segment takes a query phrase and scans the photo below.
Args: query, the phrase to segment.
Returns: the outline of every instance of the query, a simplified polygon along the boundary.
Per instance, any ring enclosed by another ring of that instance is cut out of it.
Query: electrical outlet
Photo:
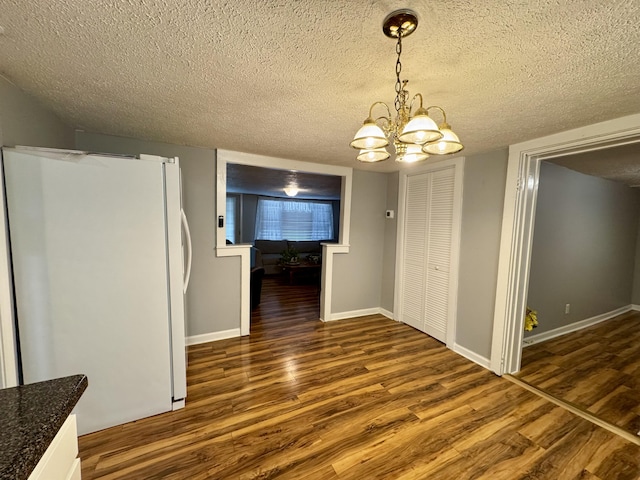
[[[565,307],[565,314],[569,314],[570,312],[570,304],[566,304]]]

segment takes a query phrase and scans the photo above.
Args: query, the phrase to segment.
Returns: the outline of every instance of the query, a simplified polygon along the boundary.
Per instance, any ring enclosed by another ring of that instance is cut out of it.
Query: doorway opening
[[[217,150],[217,211],[216,252],[218,256],[239,256],[241,273],[241,335],[249,335],[251,319],[251,271],[259,259],[264,266],[265,274],[288,273],[290,281],[305,279],[311,273],[319,288],[319,313],[317,317],[322,320],[331,318],[331,310],[333,255],[337,253],[348,253],[352,172],[351,168],[297,161],[228,151]],[[239,224],[246,225],[243,232],[239,236],[241,243],[233,245],[227,244],[226,219],[227,195],[241,193],[233,189],[243,188],[242,183],[253,177],[254,190],[253,197],[246,197],[247,204],[253,202],[254,210],[248,205],[239,216]],[[276,232],[268,225],[263,229],[260,225],[259,204],[270,204],[264,208],[270,209],[265,223],[273,222],[279,204],[284,203],[281,199],[295,196],[296,200],[285,203],[297,205],[296,211],[280,214],[292,222],[309,226],[303,239],[283,237],[297,237],[298,228],[289,228]],[[329,213],[335,219],[329,230],[317,231],[316,226],[321,223],[312,211],[318,210],[310,204],[321,204],[324,215]],[[282,256],[285,250],[289,253],[298,252],[290,258]],[[298,259],[297,254],[304,254],[303,258]],[[290,269],[287,273],[283,265]]]
[[[521,355],[529,278],[536,204],[541,161],[564,156],[596,151],[618,146],[640,143],[640,115],[632,115],[510,146],[509,152],[499,260],[490,368],[497,374],[514,374],[520,370]]]
[[[538,326],[524,334],[521,365],[519,378],[559,399],[573,404],[594,415],[635,435],[640,428],[640,391],[632,373],[640,367],[640,313],[634,311],[634,286],[640,283],[638,232],[640,213],[640,172],[640,144],[631,144],[588,153],[555,158],[541,163],[537,198],[527,301],[529,308],[537,311]]]
[[[544,161],[565,158],[575,162],[579,155],[596,155],[615,147],[635,149],[640,146],[640,115],[632,115],[511,146],[509,151],[497,285],[491,358],[491,369],[498,374],[517,374],[521,369],[525,316],[527,308],[532,256],[536,210],[540,183],[541,167]],[[583,411],[596,419],[591,410],[598,410],[610,400],[617,402],[629,397],[623,385],[621,391],[617,390]],[[620,427],[617,422],[608,421],[603,422],[610,425],[612,431],[632,439],[636,433]],[[564,307],[568,315],[572,308],[568,301]],[[638,430],[633,419],[626,426]],[[527,360],[531,362],[531,357],[527,351]],[[544,394],[549,395],[544,389],[539,390]],[[637,397],[634,404],[637,409]],[[634,224],[638,226],[636,217]],[[621,311],[609,313],[625,313]],[[587,345],[587,349],[594,347]]]

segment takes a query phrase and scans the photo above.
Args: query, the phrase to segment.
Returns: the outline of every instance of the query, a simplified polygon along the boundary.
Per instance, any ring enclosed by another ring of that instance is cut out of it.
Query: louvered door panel
[[[403,274],[402,314],[400,320],[424,332],[425,281],[426,253],[425,235],[427,227],[427,204],[424,199],[428,198],[430,179],[428,174],[409,176],[407,180],[404,246]]]
[[[405,203],[404,240],[400,320],[446,343],[447,327],[451,313],[449,306],[451,278],[451,262],[454,221],[455,175],[455,166],[407,177]]]
[[[446,342],[446,331],[449,312],[449,298],[451,251],[453,224],[454,176],[455,171],[453,167],[431,173],[431,186],[428,205],[428,216],[429,220],[426,245],[425,314],[425,324],[424,331],[440,341]]]

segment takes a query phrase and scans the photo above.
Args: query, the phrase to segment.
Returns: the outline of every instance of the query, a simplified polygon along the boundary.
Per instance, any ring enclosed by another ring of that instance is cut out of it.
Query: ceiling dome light
[[[297,186],[288,186],[283,189],[286,195],[290,197],[295,197],[299,192],[299,188],[298,190]]]
[[[461,143],[458,137],[451,129],[447,123],[442,123],[439,128],[443,135],[441,139],[434,142],[428,143],[423,146],[423,152],[430,154],[437,154],[442,155],[455,153],[461,151],[464,147]]]
[[[378,148],[374,149],[361,149],[357,157],[357,160],[368,163],[372,163],[388,159],[390,155],[388,151],[384,148]]]

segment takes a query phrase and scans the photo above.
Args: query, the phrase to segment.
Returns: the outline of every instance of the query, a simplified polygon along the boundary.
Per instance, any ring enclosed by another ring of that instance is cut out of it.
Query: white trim
[[[189,346],[212,342],[232,338],[236,338],[241,336],[240,329],[232,329],[228,330],[203,334],[195,335],[186,337],[186,345]]]
[[[393,313],[393,312],[387,310],[383,308],[380,308],[379,311],[380,314],[392,320],[395,320]]]
[[[460,248],[464,171],[465,157],[454,157],[456,158],[437,159],[411,169],[400,172],[400,181],[398,195],[398,209],[395,276],[394,307],[393,318],[400,321],[402,313],[401,301],[403,289],[403,267],[404,249],[406,198],[407,178],[411,175],[417,175],[452,167],[455,168],[453,214],[453,224],[449,292],[449,317],[447,323],[446,344],[450,349],[455,345],[457,317],[457,302]]]
[[[219,257],[228,257],[239,256],[241,265],[240,270],[241,274],[240,297],[240,331],[242,336],[246,336],[250,334],[250,294],[251,246],[250,244],[239,244],[235,245],[227,245],[216,248],[216,255]]]
[[[546,159],[640,142],[640,113],[560,133],[510,146],[505,191],[493,328],[491,359],[491,370],[498,374],[517,372],[520,368],[524,316],[528,286],[531,252],[539,176],[539,163]]]
[[[627,312],[634,310],[632,304],[624,307],[579,321],[568,324],[558,328],[537,334],[531,335],[523,339],[523,348],[555,338],[573,332],[586,328],[611,319]]]
[[[328,175],[333,175],[343,177],[342,186],[340,233],[339,243],[345,245],[349,243],[350,216],[351,204],[352,168],[332,165],[299,161],[226,150],[217,150],[216,158],[217,162],[217,216],[226,216],[226,167],[227,163],[247,165],[280,170],[291,170]],[[226,242],[225,229],[216,227],[216,233],[217,245],[224,245]]]
[[[359,317],[380,314],[387,316],[384,312],[391,313],[379,307],[371,307],[373,308],[362,309],[351,311],[341,312],[332,314],[329,320],[324,321],[335,321],[354,318]]]
[[[256,166],[273,169],[290,170],[337,176],[342,176],[340,211],[340,221],[339,244],[323,244],[323,263],[321,277],[321,290],[320,319],[331,319],[332,286],[333,274],[333,254],[348,253],[349,249],[352,180],[353,168],[278,158],[225,150],[216,150],[216,157],[216,250],[217,256],[237,256],[236,252],[231,250],[235,245],[226,246],[225,228],[217,226],[218,218],[226,215],[226,172],[228,163]],[[250,258],[241,262],[242,275],[241,314],[241,329],[242,335],[250,335],[250,296],[249,292],[250,264]]]
[[[632,310],[636,311],[640,311],[640,305],[632,304],[631,307]]]
[[[324,244],[323,242],[322,247],[323,248],[321,278],[320,307],[320,320],[325,321],[329,321],[333,320],[331,310],[333,279],[333,268],[334,254],[340,254],[349,253],[350,245],[330,244]]]
[[[490,364],[490,359],[482,356],[456,343],[455,343],[452,350],[456,353],[481,366],[489,370]]]
[[[5,201],[4,164],[0,155],[0,388],[14,387],[18,384],[17,350],[15,342],[15,330],[14,305],[11,267],[9,258],[9,237]]]

